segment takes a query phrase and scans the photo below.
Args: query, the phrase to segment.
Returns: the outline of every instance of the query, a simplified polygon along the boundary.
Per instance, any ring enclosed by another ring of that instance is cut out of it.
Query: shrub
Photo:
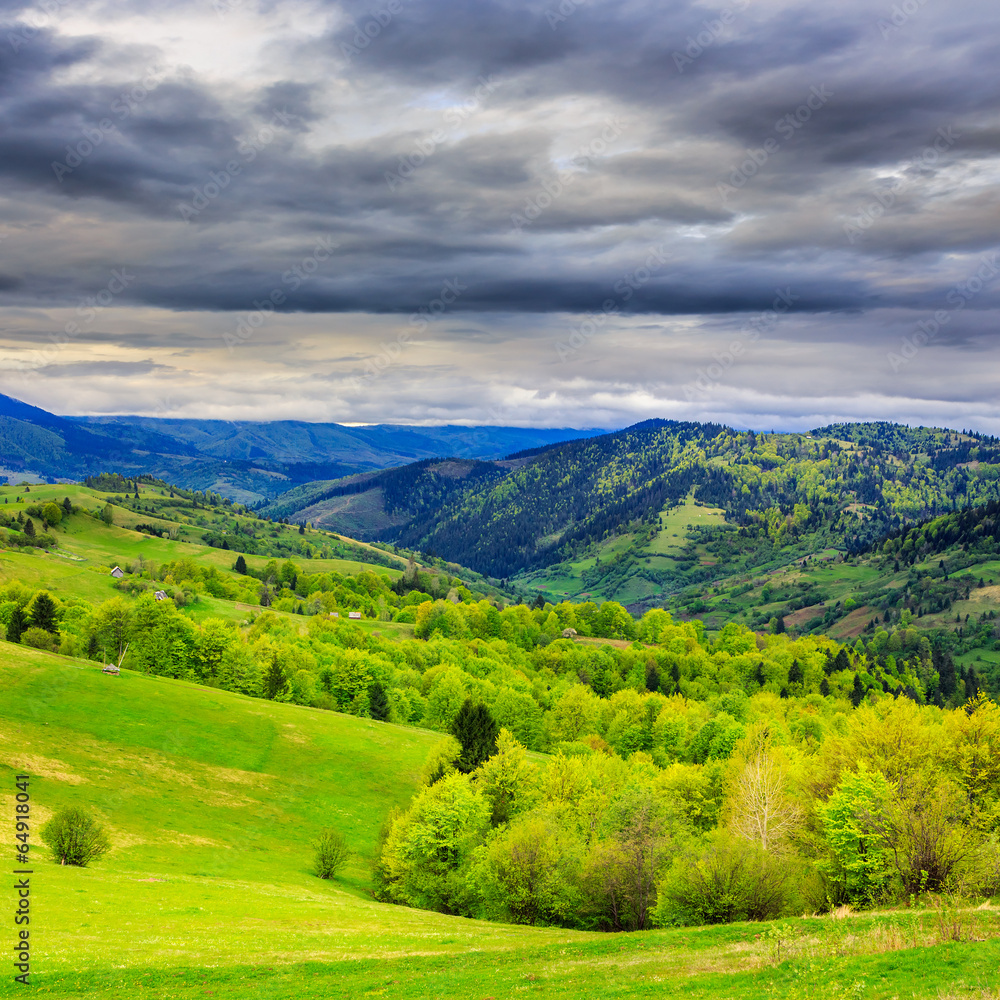
[[[315,874],[319,877],[325,879],[335,878],[344,867],[351,856],[351,852],[342,833],[334,828],[329,828],[322,833],[316,846],[316,853],[314,865]]]
[[[787,859],[764,851],[759,844],[741,840],[721,831],[701,843],[700,848],[679,857],[661,886],[654,917],[659,926],[674,924],[709,924],[772,919],[785,912],[792,900],[792,881],[794,874]]]
[[[100,824],[84,810],[77,808],[69,808],[59,811],[41,830],[41,838],[52,850],[53,858],[63,865],[73,865],[84,867],[103,856],[110,848],[110,841]]]
[[[54,650],[58,643],[58,637],[54,636],[46,630],[36,627],[31,627],[24,630],[20,637],[20,642],[25,645],[44,650]]]

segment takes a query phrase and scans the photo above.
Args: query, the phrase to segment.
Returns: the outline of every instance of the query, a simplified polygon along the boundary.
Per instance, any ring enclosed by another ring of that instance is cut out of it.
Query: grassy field
[[[688,496],[683,503],[659,513],[660,529],[658,534],[644,551],[654,556],[669,556],[680,553],[688,541],[688,530],[692,527],[708,527],[724,524],[724,513],[721,509],[713,508],[697,503],[692,496]]]
[[[75,597],[96,603],[117,595],[109,570],[116,565],[126,566],[140,558],[157,564],[189,558],[197,565],[230,572],[236,557],[236,551],[210,547],[199,539],[206,526],[186,525],[115,507],[115,525],[108,527],[83,511],[64,518],[51,532],[58,542],[56,549],[0,549],[0,584],[16,579],[32,587],[43,587],[62,597]],[[0,487],[0,505],[7,501],[5,509],[12,512],[20,507],[16,502],[19,497],[26,505],[61,501],[67,495],[75,506],[96,512],[103,507],[103,494],[75,484],[35,485],[28,494],[20,487]],[[307,564],[311,573],[334,572],[345,575],[369,571],[394,579],[400,577],[402,570],[343,558],[314,558],[307,560],[297,557],[299,564]],[[215,615],[234,622],[246,618],[247,612],[234,603],[204,595],[185,611],[196,620]],[[143,534],[131,529],[143,522],[166,528],[180,528],[181,537],[174,539]],[[152,506],[170,501],[161,488],[144,486],[143,503]],[[273,557],[263,555],[248,555],[245,560],[251,569],[261,570]],[[293,535],[295,527],[271,526],[266,530]],[[340,537],[311,531],[307,537],[316,536],[338,542]],[[351,545],[372,548],[352,541]]]
[[[4,832],[11,831],[14,774],[32,774],[34,990],[46,996],[185,998],[212,995],[236,998],[366,997],[416,998],[570,998],[973,997],[998,986],[1000,912],[990,907],[957,914],[958,930],[933,909],[849,917],[805,917],[772,925],[743,924],[614,935],[490,924],[379,904],[368,896],[368,865],[387,810],[408,801],[435,734],[123,672],[118,679],[54,655],[0,643],[0,821]],[[115,850],[91,869],[61,868],[46,858],[37,838],[38,824],[65,805],[84,805],[110,828]],[[357,854],[343,876],[332,884],[310,875],[311,843],[326,824],[342,829]],[[0,995],[22,995],[8,974],[0,983]]]
[[[689,543],[690,528],[707,527],[724,523],[723,511],[699,504],[689,495],[682,504],[666,509],[659,514],[660,528],[653,540],[634,555],[634,568],[625,580],[616,582],[611,590],[600,584],[590,587],[583,581],[583,573],[594,568],[598,559],[605,565],[627,551],[636,540],[632,534],[617,535],[597,545],[586,558],[561,563],[528,575],[522,582],[554,601],[572,599],[601,601],[616,600],[626,605],[654,598],[661,592],[661,585],[643,576],[643,569],[674,571],[677,564],[675,559]]]

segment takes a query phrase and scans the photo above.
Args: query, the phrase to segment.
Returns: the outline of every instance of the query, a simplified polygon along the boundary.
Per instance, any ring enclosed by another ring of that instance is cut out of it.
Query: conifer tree
[[[850,697],[853,706],[858,707],[864,698],[865,690],[859,675],[855,672],[853,688]]]
[[[237,558],[234,567],[235,572],[241,575],[247,575],[247,566],[244,555],[240,554]]]
[[[386,721],[389,716],[390,704],[383,685],[380,682],[376,681],[370,685],[368,690],[369,702],[369,713],[371,718],[378,721]]]
[[[499,728],[485,705],[467,697],[452,724],[451,731],[462,746],[462,753],[457,764],[459,770],[466,773],[472,772],[492,755],[496,750],[496,740],[499,732]]]
[[[788,677],[789,683],[801,683],[804,678],[803,670],[798,660],[794,659],[789,669]]]
[[[274,653],[264,679],[264,692],[265,696],[268,700],[272,700],[284,689],[286,682],[286,678],[284,669],[278,658],[278,654]]]
[[[47,592],[41,591],[35,598],[31,608],[30,621],[30,626],[43,629],[49,633],[56,634],[58,630],[56,620],[56,604]]]
[[[22,608],[18,606],[13,609],[10,621],[8,625],[6,637],[9,642],[16,643],[20,643],[21,639],[21,635],[26,626],[26,620]]]

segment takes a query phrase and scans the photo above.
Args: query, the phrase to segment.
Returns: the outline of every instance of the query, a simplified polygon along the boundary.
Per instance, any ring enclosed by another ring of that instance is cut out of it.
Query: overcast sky
[[[1000,309],[1000,11],[995,0],[839,0],[831,4],[761,0],[695,3],[688,0],[373,0],[362,2],[48,0],[30,5],[0,0],[0,391],[60,413],[117,413],[220,418],[619,427],[649,417],[712,419],[759,428],[809,428],[839,419],[886,419],[1000,431],[998,320]]]

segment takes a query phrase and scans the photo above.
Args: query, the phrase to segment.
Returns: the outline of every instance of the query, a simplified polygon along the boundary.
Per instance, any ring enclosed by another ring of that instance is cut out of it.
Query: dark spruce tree
[[[789,683],[795,684],[798,683],[802,683],[804,676],[802,668],[798,660],[794,659],[789,669],[788,678]]]
[[[854,682],[850,697],[851,702],[854,707],[858,707],[864,698],[865,690],[859,675],[856,673],[854,676]]]
[[[971,702],[975,700],[979,692],[979,683],[978,678],[973,667],[969,666],[964,678],[965,686],[965,696],[967,701]]]
[[[234,567],[235,572],[241,575],[247,575],[247,566],[244,555],[240,554],[237,558]]]
[[[376,681],[370,685],[368,690],[369,700],[369,714],[372,719],[378,721],[386,721],[389,716],[390,704],[385,690],[383,686],[380,682]]]
[[[951,653],[943,650],[937,667],[939,674],[939,688],[943,698],[947,699],[954,695],[958,687],[958,677]]]
[[[496,741],[499,729],[488,708],[483,704],[467,698],[460,709],[452,724],[451,731],[462,747],[462,752],[457,764],[458,769],[466,774],[472,772],[489,758],[496,750]]]
[[[56,619],[56,604],[48,593],[42,591],[36,596],[32,606],[30,618],[30,626],[42,629],[54,635],[58,631]]]
[[[265,696],[268,700],[272,700],[284,689],[286,682],[285,670],[279,661],[278,654],[274,653],[267,671],[264,678],[264,692]]]
[[[20,643],[22,634],[27,625],[23,610],[19,605],[13,609],[10,620],[7,627],[6,637],[7,641],[14,643]]]
[[[23,527],[23,533],[30,538],[34,538],[36,534],[36,531],[34,523],[30,517],[25,520]]]

